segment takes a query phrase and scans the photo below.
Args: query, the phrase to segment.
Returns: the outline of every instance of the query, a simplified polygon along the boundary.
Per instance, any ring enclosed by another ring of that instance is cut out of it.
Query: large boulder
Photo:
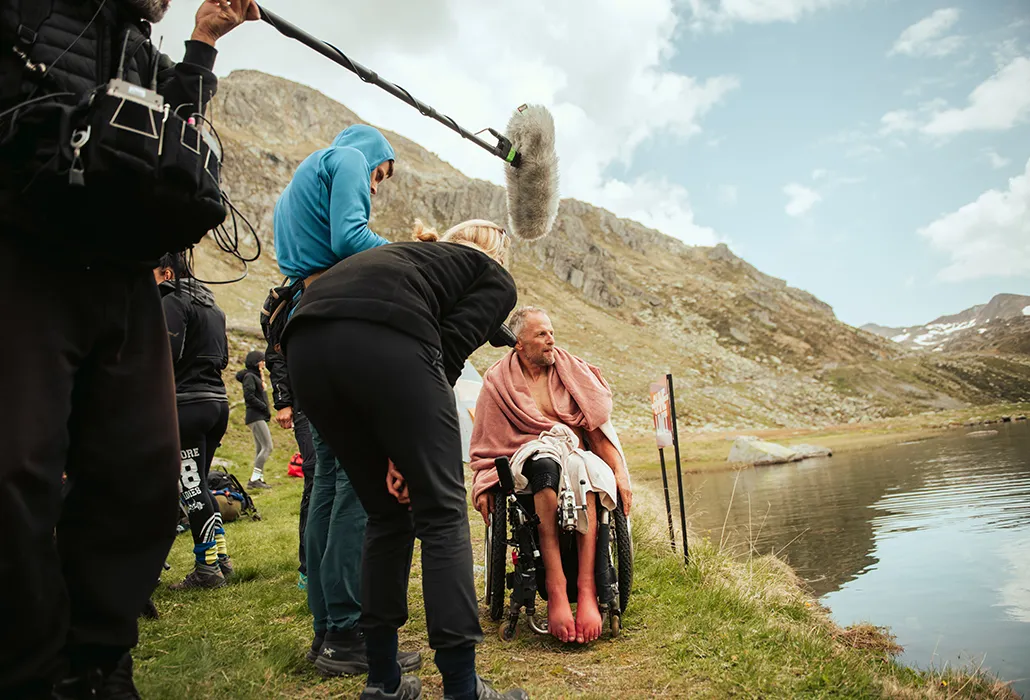
[[[828,457],[832,457],[832,450],[828,448],[820,446],[807,444],[801,444],[790,447],[802,457],[802,459]]]
[[[759,440],[753,437],[744,436],[736,439],[732,447],[727,462],[744,463],[760,466],[793,462],[804,458],[791,448]]]

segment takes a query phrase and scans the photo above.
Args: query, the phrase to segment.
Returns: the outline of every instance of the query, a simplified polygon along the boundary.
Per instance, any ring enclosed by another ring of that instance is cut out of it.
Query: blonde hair
[[[503,228],[490,221],[476,219],[459,223],[445,232],[442,236],[433,229],[425,226],[421,220],[416,220],[414,225],[412,239],[417,241],[430,242],[440,241],[462,244],[478,250],[489,256],[504,267],[507,267],[511,242],[509,237]]]

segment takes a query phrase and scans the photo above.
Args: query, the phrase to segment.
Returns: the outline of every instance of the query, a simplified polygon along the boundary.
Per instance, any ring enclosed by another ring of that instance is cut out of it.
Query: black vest
[[[168,69],[173,63],[153,49],[149,41],[150,27],[119,0],[106,0],[101,8],[101,0],[0,0],[0,70],[2,74],[4,103],[17,104],[17,98],[32,91],[42,70],[23,71],[25,61],[15,54],[14,48],[24,52],[31,63],[49,69],[42,86],[35,93],[70,92],[80,95],[116,76],[123,46],[126,46],[125,75],[129,82],[146,86],[150,84],[155,68]]]

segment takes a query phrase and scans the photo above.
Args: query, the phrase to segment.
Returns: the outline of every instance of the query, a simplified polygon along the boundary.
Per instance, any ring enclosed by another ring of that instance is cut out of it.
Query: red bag
[[[295,453],[289,463],[288,472],[288,476],[303,478],[303,459],[301,453]]]

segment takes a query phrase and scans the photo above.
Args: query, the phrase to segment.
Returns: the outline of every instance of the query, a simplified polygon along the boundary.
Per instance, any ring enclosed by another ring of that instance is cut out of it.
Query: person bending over
[[[383,134],[369,125],[355,124],[340,132],[328,147],[315,151],[300,164],[291,181],[277,200],[274,212],[274,238],[278,266],[291,289],[300,287],[299,295],[329,268],[352,255],[390,243],[369,228],[372,199],[394,172],[396,154]],[[311,426],[312,446],[316,456],[304,538],[308,604],[313,617],[313,639],[307,656],[323,674],[331,676],[366,672],[364,640],[357,625],[360,614],[361,547],[366,523],[365,513],[345,471],[316,428]],[[271,368],[280,388],[288,383],[289,371],[278,366],[281,359],[273,355]],[[401,653],[404,670],[414,670],[422,664],[418,653]],[[292,307],[281,312],[289,318],[297,303],[295,298]]]
[[[486,521],[493,508],[492,488],[498,481],[494,459],[501,456],[510,457],[517,488],[532,491],[536,513],[540,517],[539,542],[546,575],[549,632],[563,642],[588,643],[598,638],[602,628],[595,581],[596,500],[612,511],[620,498],[627,516],[633,501],[628,472],[618,438],[611,424],[612,392],[598,369],[555,345],[553,325],[544,310],[524,306],[514,313],[509,324],[517,339],[514,349],[487,370],[477,402],[470,451],[474,504]],[[580,509],[577,526],[578,550],[577,611],[573,618],[558,544],[558,495],[563,481],[571,487]]]
[[[413,699],[421,696],[419,678],[402,674],[397,658],[397,630],[406,622],[408,581],[415,536],[421,540],[423,592],[429,642],[442,675],[446,698],[527,698],[521,690],[502,695],[480,681],[475,671],[475,646],[481,639],[463,473],[461,436],[453,389],[468,356],[498,331],[518,297],[514,282],[505,268],[510,242],[503,229],[487,221],[470,221],[456,226],[440,237],[416,223],[416,241],[392,244],[357,254],[338,264],[308,288],[285,331],[283,346],[295,393],[314,426],[336,453],[368,516],[361,566],[361,622],[367,646],[368,680],[361,698]],[[396,473],[404,474],[405,489],[397,490]]]

